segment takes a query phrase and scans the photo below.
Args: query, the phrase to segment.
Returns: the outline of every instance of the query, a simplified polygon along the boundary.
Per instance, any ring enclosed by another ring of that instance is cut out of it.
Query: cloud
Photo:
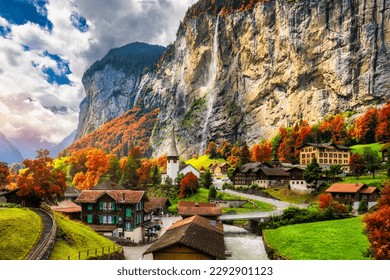
[[[10,138],[39,140],[57,143],[74,130],[77,126],[79,105],[85,94],[81,81],[82,75],[94,61],[102,58],[111,48],[123,46],[131,42],[138,41],[154,44],[167,45],[174,41],[177,28],[187,9],[195,0],[85,0],[81,1],[69,0],[28,1],[6,0],[4,3],[11,7],[13,2],[21,4],[28,13],[23,20],[18,13],[18,18],[12,17],[12,13],[4,14],[6,6],[0,5],[0,131]],[[36,12],[30,7],[25,5],[32,5]]]

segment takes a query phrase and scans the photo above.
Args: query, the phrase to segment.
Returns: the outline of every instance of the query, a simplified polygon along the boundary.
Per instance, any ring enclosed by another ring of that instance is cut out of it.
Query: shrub
[[[358,209],[359,214],[360,213],[364,213],[368,211],[368,204],[367,200],[363,199],[360,202]]]

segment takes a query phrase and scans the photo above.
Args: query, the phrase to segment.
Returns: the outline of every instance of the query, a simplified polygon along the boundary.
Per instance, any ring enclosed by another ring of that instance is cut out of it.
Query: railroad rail
[[[57,228],[54,217],[49,207],[41,204],[41,208],[37,208],[31,209],[35,212],[40,216],[42,220],[43,228],[41,235],[34,247],[29,253],[26,258],[26,260],[42,260],[49,259],[52,248],[53,248],[56,237],[57,232]]]

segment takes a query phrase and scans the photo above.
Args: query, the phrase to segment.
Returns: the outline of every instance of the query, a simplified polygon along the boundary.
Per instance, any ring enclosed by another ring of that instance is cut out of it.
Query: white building
[[[167,168],[166,173],[162,173],[162,181],[165,182],[165,181],[168,177],[172,179],[172,182],[175,182],[176,177],[177,179],[178,174],[182,174],[185,175],[190,172],[191,172],[198,178],[200,178],[200,173],[196,168],[189,164],[181,164],[180,166],[179,159],[179,154],[177,150],[175,136],[174,129],[172,129],[171,139],[171,143],[167,154]]]

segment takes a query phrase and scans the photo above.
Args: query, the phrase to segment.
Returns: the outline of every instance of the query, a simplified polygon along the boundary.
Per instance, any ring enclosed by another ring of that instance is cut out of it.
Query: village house
[[[196,168],[189,164],[180,164],[179,161],[179,154],[176,146],[176,142],[175,138],[174,129],[172,129],[171,139],[171,143],[167,154],[167,169],[162,174],[162,181],[165,182],[168,177],[174,182],[178,175],[178,174],[182,174],[185,175],[190,172],[192,172],[199,180],[200,176],[200,171],[196,169]]]
[[[179,215],[184,219],[192,216],[197,215],[213,220],[217,220],[218,218],[222,213],[221,208],[215,203],[193,202],[183,201],[179,201],[178,208],[177,206],[178,211],[178,215]]]
[[[56,205],[54,205],[50,207],[53,212],[56,212],[68,217],[71,219],[76,220],[80,220],[81,216],[81,207],[75,203],[71,200],[66,199],[66,200],[61,201]]]
[[[346,205],[351,205],[354,210],[358,210],[361,200],[364,199],[368,202],[368,207],[370,208],[376,204],[379,197],[379,189],[375,187],[368,187],[364,184],[344,183],[335,183],[325,190],[325,193],[330,193],[334,199]]]
[[[382,156],[382,162],[387,162],[389,155],[389,151],[390,143],[386,143],[388,144],[383,145],[381,149],[380,149]]]
[[[149,212],[154,216],[162,216],[168,213],[168,207],[172,206],[168,198],[149,198],[149,201],[145,203],[145,209]]]
[[[218,260],[225,259],[225,254],[224,233],[222,224],[197,215],[179,221],[175,223],[167,229],[167,231],[145,251],[143,255],[153,254],[153,260]]]
[[[249,163],[245,164],[238,168],[233,171],[233,184],[240,186],[249,186],[253,184],[257,184],[258,186],[266,188],[271,187],[276,187],[287,186],[289,179],[289,173],[281,168],[274,168],[268,164],[259,162]]]
[[[108,236],[119,237],[129,239],[135,242],[139,242],[143,240],[145,236],[145,228],[143,228],[144,218],[146,214],[144,210],[144,205],[149,200],[144,191],[128,190],[111,181],[109,181],[97,185],[89,190],[83,190],[75,202],[81,204],[81,221],[89,225],[96,231]]]
[[[306,165],[310,164],[313,158],[316,158],[318,163],[322,169],[329,169],[331,165],[341,165],[344,172],[349,172],[349,161],[351,154],[351,149],[347,147],[330,142],[330,143],[317,144],[315,143],[306,143],[298,148],[300,152],[300,165]]]
[[[208,168],[209,168],[210,172],[217,176],[222,175],[227,175],[228,171],[228,170],[230,167],[230,165],[229,164],[225,162],[226,163],[215,163],[217,162],[210,164]]]

